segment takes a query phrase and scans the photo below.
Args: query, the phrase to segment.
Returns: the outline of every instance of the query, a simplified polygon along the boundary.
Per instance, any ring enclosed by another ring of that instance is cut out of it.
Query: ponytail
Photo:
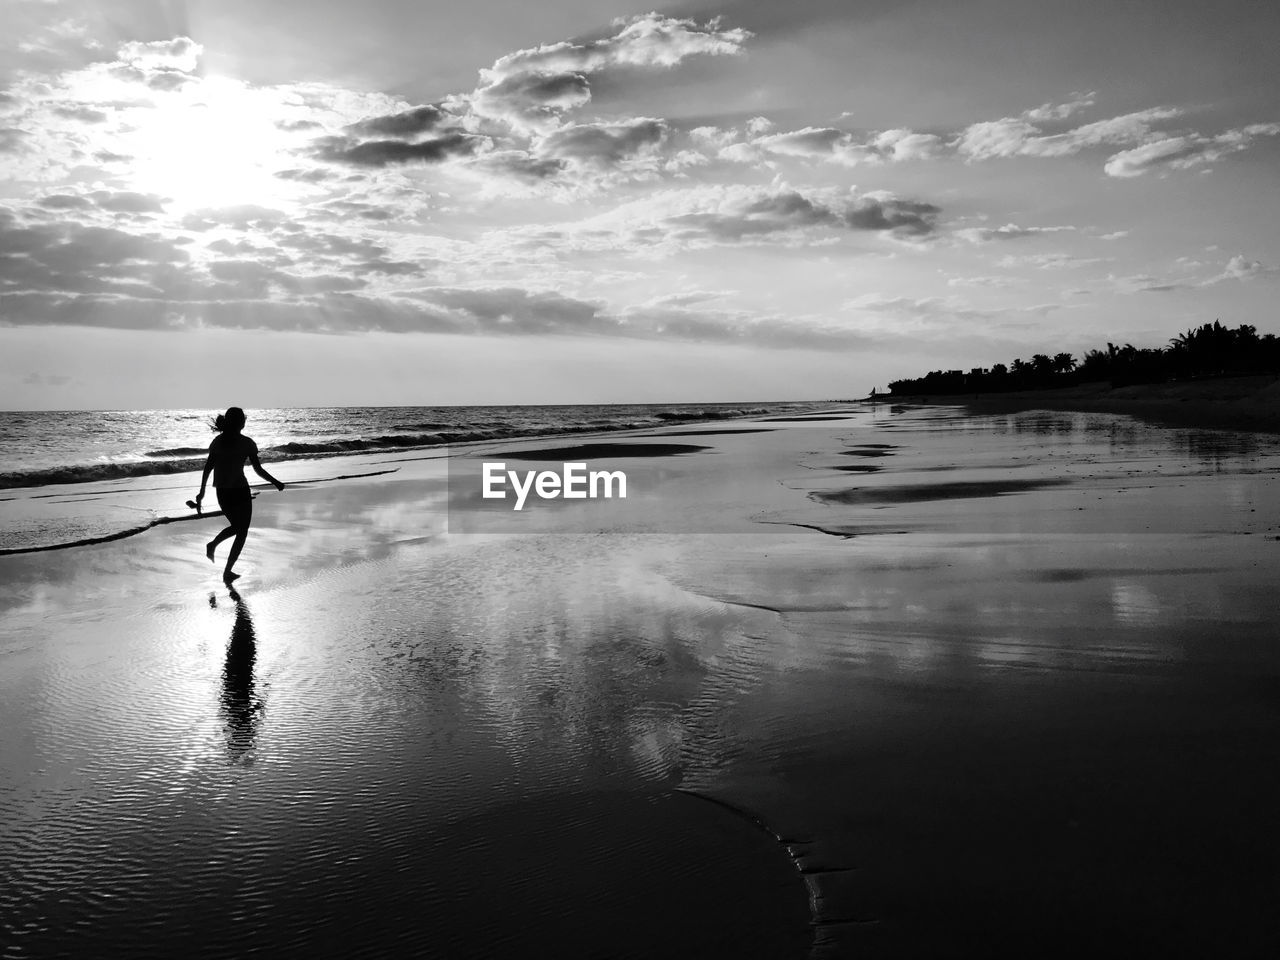
[[[238,432],[243,429],[246,421],[245,415],[242,409],[238,407],[231,407],[223,414],[217,415],[210,423],[211,429],[216,432]]]

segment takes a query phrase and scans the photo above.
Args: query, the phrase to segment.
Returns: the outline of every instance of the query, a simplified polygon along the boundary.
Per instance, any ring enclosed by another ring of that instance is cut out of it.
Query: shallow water
[[[622,510],[537,511],[518,534],[459,535],[440,464],[263,499],[236,600],[200,556],[204,525],[181,524],[85,550],[0,559],[0,722],[1,926],[13,957],[114,951],[215,956],[298,949],[427,955],[782,956],[1071,955],[1108,946],[1245,952],[1271,940],[1280,845],[1269,825],[1280,791],[1274,753],[1280,669],[1271,599],[1280,558],[1280,458],[1273,438],[1174,432],[1086,414],[984,418],[883,411],[839,421],[787,424],[766,435],[707,437],[713,452],[655,461],[647,494]],[[853,476],[838,469],[852,450],[880,450],[881,471]]]

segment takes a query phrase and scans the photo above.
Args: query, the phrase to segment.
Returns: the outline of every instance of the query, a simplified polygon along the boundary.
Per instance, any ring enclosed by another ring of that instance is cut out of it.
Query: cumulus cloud
[[[25,133],[22,129],[11,127],[0,128],[0,153],[16,154],[25,148]]]
[[[1194,134],[1161,138],[1115,154],[1107,160],[1104,169],[1107,174],[1114,177],[1136,177],[1154,169],[1166,168],[1180,170],[1206,165],[1248,148],[1257,137],[1280,135],[1280,123],[1260,123],[1226,131],[1215,136],[1202,136]]]
[[[192,72],[197,68],[203,49],[202,45],[185,36],[165,40],[142,42],[137,41],[125,43],[118,48],[117,55],[121,62],[143,69],[171,69],[186,72]]]
[[[117,77],[140,80],[152,89],[159,91],[170,91],[178,89],[193,80],[203,51],[202,45],[185,36],[180,36],[172,39],[143,42],[138,41],[121,44],[117,52],[118,63],[113,71]]]
[[[364,136],[406,138],[420,135],[434,130],[440,126],[457,119],[439,106],[428,104],[392,114],[367,118],[353,124],[349,127],[354,133]]]
[[[1257,260],[1251,260],[1240,254],[1236,254],[1229,259],[1221,272],[1201,282],[1199,286],[1209,286],[1232,281],[1247,281],[1266,276],[1280,276],[1280,267],[1268,266]]]
[[[1021,115],[1024,119],[1035,122],[1061,121],[1067,119],[1075,113],[1093,105],[1096,101],[1097,92],[1072,93],[1072,99],[1058,104],[1046,103],[1026,111]]]
[[[791,158],[829,162],[845,166],[932,159],[942,156],[945,151],[945,142],[937,135],[917,133],[906,129],[892,129],[867,137],[832,127],[810,127],[777,133],[765,132],[761,125],[753,121],[747,128],[750,139],[735,142],[732,133],[726,138],[722,133],[718,146],[720,159],[741,163],[755,163],[774,158]],[[711,134],[703,134],[703,140],[714,142]]]
[[[882,232],[905,238],[926,236],[935,230],[940,209],[932,204],[880,194],[855,195],[831,191],[806,193],[793,188],[782,186],[765,188],[729,187],[666,192],[649,202],[630,205],[621,214],[633,240],[685,244],[729,244],[778,239],[813,230]],[[602,224],[586,224],[588,232]]]
[[[566,41],[518,51],[500,58],[489,68],[480,70],[480,85],[465,100],[474,113],[526,131],[545,132],[558,127],[565,113],[587,103],[591,97],[588,75],[608,68],[625,67],[673,67],[693,55],[729,55],[739,53],[751,34],[741,29],[721,29],[717,20],[701,25],[690,19],[671,18],[654,13],[616,22],[617,31],[611,36],[587,42]]]
[[[655,172],[662,148],[671,132],[664,120],[636,118],[625,122],[575,124],[562,127],[541,140],[536,147],[537,154],[542,160],[561,161],[602,170],[629,170],[633,172]]]
[[[106,212],[120,214],[158,214],[164,211],[162,198],[154,195],[128,191],[95,190],[84,194],[53,194],[45,196],[36,201],[37,205],[45,209],[64,212],[101,210]]]
[[[1071,156],[1087,148],[1107,144],[1123,144],[1140,142],[1150,136],[1153,122],[1178,117],[1182,112],[1176,108],[1157,107],[1087,124],[1056,134],[1044,134],[1041,127],[1024,116],[972,124],[961,132],[955,142],[957,152],[963,157],[974,161],[1022,156],[1047,158]]]
[[[438,164],[450,159],[470,156],[489,142],[486,138],[454,131],[439,137],[413,142],[392,139],[359,141],[339,136],[321,138],[314,143],[314,156],[326,162],[361,167],[375,168],[413,163]]]

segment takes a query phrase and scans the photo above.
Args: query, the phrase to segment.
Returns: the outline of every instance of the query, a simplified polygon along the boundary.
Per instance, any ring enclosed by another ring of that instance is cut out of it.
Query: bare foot
[[[206,555],[211,562],[214,562],[215,558],[216,541],[210,541],[206,546]]]
[[[233,572],[228,571],[224,573],[223,578],[224,582],[228,584],[237,579],[239,579],[240,575]]]

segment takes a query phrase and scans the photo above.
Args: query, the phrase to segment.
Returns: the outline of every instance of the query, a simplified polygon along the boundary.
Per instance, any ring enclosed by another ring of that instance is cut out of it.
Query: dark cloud
[[[932,204],[887,197],[871,196],[845,200],[832,200],[809,197],[795,190],[782,190],[749,198],[737,198],[713,212],[694,212],[667,217],[663,222],[681,240],[710,239],[719,242],[738,242],[752,238],[803,230],[816,227],[892,233],[897,236],[923,236],[934,232],[940,209]],[[657,232],[651,239],[662,240],[662,232]]]
[[[227,226],[242,230],[255,229],[266,229],[287,222],[287,216],[279,210],[252,205],[240,205],[231,207],[194,211],[183,218],[180,225],[185,229],[199,231],[208,230],[220,225]]]
[[[162,199],[154,195],[131,192],[117,192],[98,190],[85,195],[55,194],[46,196],[37,201],[38,205],[46,209],[63,211],[99,209],[114,213],[142,214],[163,212]]]
[[[307,170],[295,168],[275,172],[274,176],[280,179],[298,182],[315,183],[333,179],[333,174],[326,170],[315,168]]]
[[[671,131],[663,120],[638,118],[627,122],[610,124],[600,123],[571,125],[548,135],[539,146],[539,152],[551,157],[610,167],[615,166],[642,153],[660,147]]]
[[[624,314],[625,330],[631,335],[648,339],[666,339],[693,342],[738,345],[784,349],[851,349],[868,346],[869,338],[854,331],[838,327],[791,321],[769,317],[751,317],[725,312],[691,310],[678,307],[640,307]]]
[[[95,205],[83,196],[64,194],[56,194],[43,197],[37,202],[39,206],[52,210],[85,210],[90,209]]]
[[[179,89],[187,83],[194,82],[197,78],[189,74],[174,70],[158,70],[147,79],[147,86],[154,90],[167,92]]]
[[[67,222],[24,225],[6,210],[0,217],[0,290],[8,303],[11,295],[53,291],[70,294],[108,294],[113,296],[152,297],[160,294],[164,277],[171,276],[176,268],[189,262],[189,255],[178,243],[153,234],[141,235],[110,228]]]
[[[930,203],[895,199],[883,199],[864,197],[852,204],[842,215],[845,224],[852,229],[880,231],[891,231],[900,235],[921,236],[932,233],[936,228],[936,223],[940,208]]]
[[[750,35],[741,29],[721,30],[717,20],[701,25],[693,20],[667,17],[653,12],[613,23],[613,33],[587,40],[558,42],[519,50],[498,59],[491,68],[481,70],[481,84],[469,97],[459,98],[477,115],[507,123],[518,131],[550,132],[559,126],[565,113],[586,104],[592,98],[588,76],[613,68],[674,67],[690,56],[738,54]]]
[[[0,153],[17,153],[23,150],[25,146],[23,142],[26,136],[25,131],[11,127],[0,128]]]
[[[71,377],[67,375],[57,374],[44,374],[40,372],[31,372],[26,375],[23,380],[24,385],[49,386],[62,386],[70,382]]]
[[[315,121],[307,120],[292,120],[288,121],[277,121],[275,125],[279,129],[288,132],[297,132],[322,128],[321,124]]]
[[[65,118],[72,119],[87,123],[104,123],[108,118],[108,114],[103,111],[83,105],[66,105],[53,108],[54,113]]]
[[[421,163],[439,163],[453,158],[471,156],[488,138],[462,133],[449,133],[437,138],[416,142],[397,140],[375,140],[356,143],[347,137],[327,137],[316,141],[314,155],[323,161],[360,167],[378,168],[396,164]]]
[[[432,131],[442,124],[454,119],[450,114],[438,106],[429,104],[398,113],[370,118],[351,125],[348,129],[360,136],[407,139]]]
[[[508,333],[584,333],[617,332],[618,322],[603,316],[601,304],[573,299],[553,292],[532,292],[518,288],[461,289],[451,288],[431,288],[415,292],[414,297],[449,309],[462,315],[475,332]]]
[[[556,73],[520,73],[497,80],[476,92],[472,100],[472,108],[481,115],[515,124],[537,128],[557,126],[563,113],[586,104],[591,98],[589,82],[583,74],[575,72]]]
[[[320,206],[326,214],[331,214],[343,217],[357,217],[363,219],[375,221],[387,221],[395,218],[397,212],[389,207],[366,202],[346,199],[328,201]]]
[[[567,167],[566,160],[555,158],[536,158],[524,150],[501,150],[484,154],[468,164],[467,168],[502,179],[511,179],[526,184],[536,184],[553,179]]]
[[[129,192],[94,191],[89,195],[100,209],[120,213],[162,213],[164,209],[161,198],[154,195]]]
[[[425,273],[428,268],[439,263],[439,261],[431,260],[418,263],[406,261],[394,261],[382,259],[376,259],[357,264],[354,268],[357,273],[377,273],[385,275],[405,275]]]
[[[265,299],[278,292],[299,295],[312,295],[356,290],[366,285],[365,281],[358,278],[334,275],[299,275],[283,271],[257,260],[240,259],[217,261],[209,265],[209,276],[228,285],[230,289],[213,289],[209,291],[210,299]]]

